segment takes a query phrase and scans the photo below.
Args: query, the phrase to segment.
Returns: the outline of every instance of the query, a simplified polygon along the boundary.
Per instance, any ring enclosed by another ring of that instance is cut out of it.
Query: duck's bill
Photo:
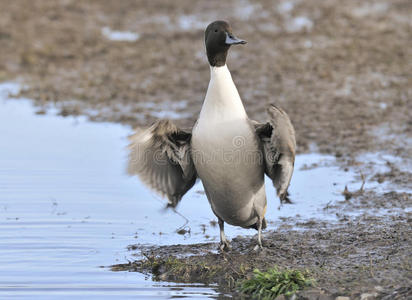
[[[244,44],[248,43],[245,40],[239,39],[233,35],[228,33],[226,33],[226,39],[225,43],[228,45]]]

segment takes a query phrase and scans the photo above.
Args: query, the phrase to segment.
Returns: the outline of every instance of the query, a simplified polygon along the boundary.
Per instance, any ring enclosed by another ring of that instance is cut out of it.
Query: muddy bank
[[[218,243],[205,243],[188,245],[148,246],[138,244],[129,246],[129,250],[136,256],[136,261],[112,266],[112,271],[123,271],[142,272],[151,276],[155,280],[217,284],[220,292],[232,294],[235,298],[243,296],[238,293],[239,284],[245,279],[252,276],[254,269],[266,270],[276,266],[282,269],[295,269],[309,272],[316,282],[315,286],[305,289],[297,294],[299,299],[337,299],[340,295],[352,299],[410,299],[412,295],[412,260],[410,256],[410,249],[412,241],[412,197],[411,193],[393,191],[381,194],[374,192],[370,189],[366,190],[362,187],[355,190],[345,190],[342,194],[342,200],[322,208],[326,214],[335,215],[338,221],[329,221],[314,219],[281,218],[276,224],[276,230],[264,233],[264,250],[256,252],[253,249],[256,244],[256,237],[236,237],[232,239],[232,250],[225,253],[218,252]]]
[[[256,253],[253,249],[256,244],[256,237],[236,237],[232,239],[232,250],[226,253],[217,252],[218,243],[206,243],[189,245],[147,246],[138,244],[129,246],[129,250],[136,256],[136,261],[112,266],[113,271],[123,271],[142,272],[150,275],[155,280],[183,282],[197,282],[209,284],[218,284],[219,292],[230,293],[235,297],[243,297],[238,292],[239,285],[244,279],[252,276],[254,269],[267,270],[275,266],[285,269],[295,269],[308,272],[317,281],[314,287],[304,289],[297,294],[299,299],[337,299],[340,295],[352,299],[409,299],[412,295],[412,261],[410,257],[410,249],[412,241],[412,194],[408,192],[398,192],[392,191],[383,193],[375,192],[372,188],[364,189],[368,185],[361,184],[359,189],[342,191],[342,200],[323,206],[325,214],[336,216],[336,221],[299,218],[280,218],[275,224],[275,230],[264,233],[264,249]]]
[[[223,254],[217,253],[218,243],[145,247],[137,245],[132,248],[140,258],[143,254],[147,257],[130,263],[111,266],[114,271],[125,270],[142,272],[153,275],[154,280],[185,282],[218,283],[221,292],[234,292],[234,296],[240,296],[236,293],[237,285],[241,279],[250,277],[254,268],[266,270],[274,266],[290,269],[308,270],[316,281],[316,285],[299,293],[301,299],[334,299],[339,296],[347,296],[358,300],[362,294],[372,294],[371,299],[407,299],[412,296],[412,277],[410,251],[412,236],[411,228],[412,214],[406,213],[402,215],[382,217],[364,215],[359,217],[346,219],[336,224],[315,221],[297,224],[288,223],[285,230],[281,225],[277,231],[264,233],[264,249],[257,253],[252,250],[256,243],[255,239],[238,237],[232,240],[232,251]]]

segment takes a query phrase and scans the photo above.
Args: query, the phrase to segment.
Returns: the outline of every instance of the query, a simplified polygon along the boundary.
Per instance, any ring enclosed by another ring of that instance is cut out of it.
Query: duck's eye
[[[216,29],[213,31],[216,33],[219,31]]]

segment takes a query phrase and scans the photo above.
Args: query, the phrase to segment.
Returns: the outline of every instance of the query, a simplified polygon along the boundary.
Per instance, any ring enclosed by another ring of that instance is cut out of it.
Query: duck
[[[210,67],[210,80],[199,116],[191,131],[178,128],[171,120],[163,119],[157,121],[147,129],[139,129],[130,136],[128,170],[129,175],[136,175],[150,188],[168,199],[168,207],[175,208],[187,191],[193,187],[197,180],[201,180],[210,206],[218,221],[220,233],[219,250],[224,251],[231,250],[230,244],[224,232],[224,223],[245,228],[252,228],[258,231],[256,249],[262,249],[262,231],[267,225],[265,217],[267,202],[265,187],[265,174],[271,179],[281,203],[291,203],[288,191],[294,168],[296,143],[294,128],[288,115],[282,108],[274,104],[268,105],[267,112],[269,117],[266,122],[257,122],[248,117],[238,91],[226,63],[229,50],[233,46],[246,44],[246,41],[235,36],[229,23],[225,21],[219,20],[211,23],[206,28],[204,38],[208,63]]]

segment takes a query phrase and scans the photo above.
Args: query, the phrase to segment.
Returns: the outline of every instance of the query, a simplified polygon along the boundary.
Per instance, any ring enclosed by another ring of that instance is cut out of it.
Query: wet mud
[[[334,299],[340,296],[346,296],[356,300],[371,294],[370,299],[407,299],[412,295],[411,284],[412,277],[410,251],[412,240],[412,212],[408,212],[378,215],[372,211],[356,217],[351,216],[350,211],[361,206],[385,207],[394,209],[412,205],[410,195],[392,192],[381,196],[369,193],[344,201],[352,204],[339,205],[326,208],[340,216],[339,222],[330,222],[314,219],[296,223],[293,218],[283,219],[277,230],[266,232],[263,236],[264,249],[257,252],[253,250],[256,243],[256,237],[237,237],[232,240],[232,250],[226,253],[217,252],[218,243],[196,244],[192,245],[148,246],[137,245],[129,247],[140,259],[129,263],[112,266],[113,271],[125,270],[142,272],[153,275],[153,279],[182,282],[218,283],[221,292],[233,292],[235,296],[242,296],[236,293],[240,280],[251,276],[254,269],[266,270],[274,266],[291,269],[308,270],[316,281],[315,287],[298,293],[300,299]],[[373,203],[365,204],[373,198]]]

